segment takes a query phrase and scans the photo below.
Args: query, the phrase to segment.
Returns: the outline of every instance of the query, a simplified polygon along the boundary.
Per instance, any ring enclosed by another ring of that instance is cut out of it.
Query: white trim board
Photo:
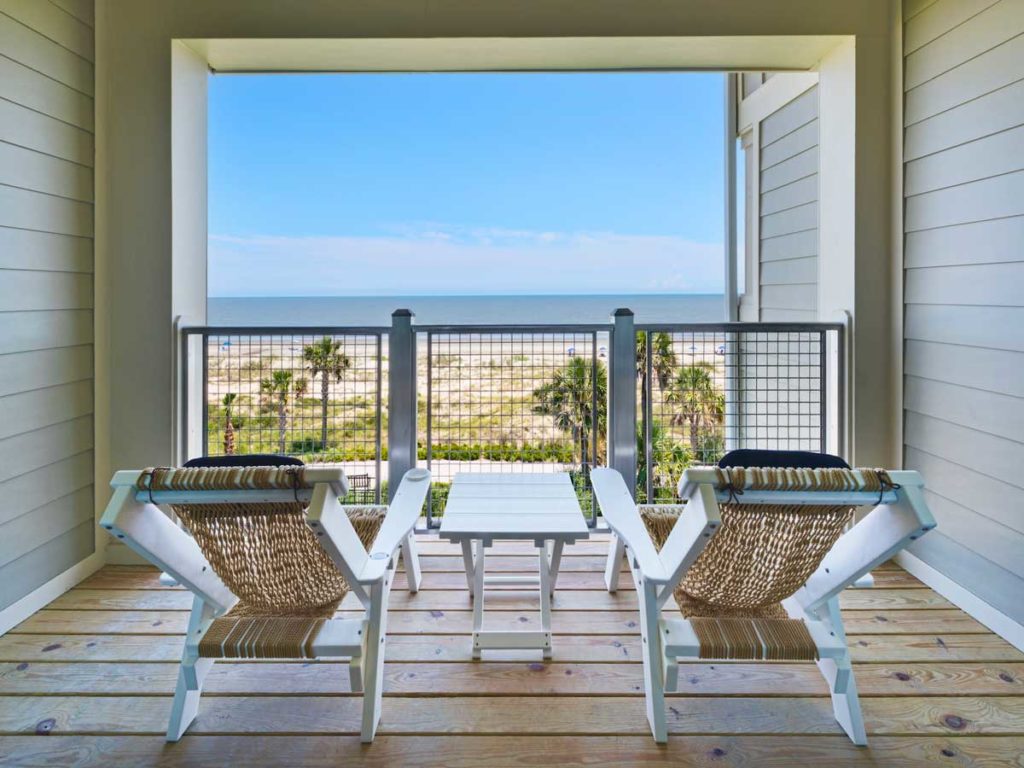
[[[737,116],[737,134],[741,135],[752,128],[754,124],[777,111],[817,84],[819,80],[818,72],[794,73],[772,78],[763,84],[747,97],[739,101]]]
[[[909,552],[903,551],[896,556],[895,560],[899,565],[1018,649],[1024,651],[1024,627],[1006,615]]]
[[[0,635],[4,634],[97,571],[105,564],[104,551],[97,551],[91,555],[44,584],[0,612]]]

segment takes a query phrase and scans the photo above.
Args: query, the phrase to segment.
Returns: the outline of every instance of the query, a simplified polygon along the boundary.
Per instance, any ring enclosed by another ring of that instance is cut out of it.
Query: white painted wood
[[[926,499],[944,535],[972,551],[979,553],[988,561],[1024,580],[1024,558],[1020,557],[1024,549],[1024,534],[966,506],[959,504],[927,490]]]
[[[407,588],[410,593],[418,593],[422,580],[421,567],[417,552],[417,547],[414,533],[410,532],[405,538],[402,545],[402,558],[405,568],[407,579]]]
[[[819,166],[818,146],[816,144],[803,151],[769,168],[762,170],[760,188],[762,193],[768,192],[791,183],[817,174]]]
[[[95,19],[94,0],[49,0],[60,8],[90,27],[94,27]]]
[[[93,99],[89,96],[54,80],[13,60],[0,57],[0,97],[89,132],[94,129],[93,108]]]
[[[907,304],[921,304],[995,306],[1024,306],[1024,297],[1019,288],[1024,284],[1024,261],[993,264],[933,267],[907,270],[905,288],[905,300]]]
[[[919,449],[993,477],[1002,479],[1015,484],[1021,480],[1020,466],[1024,466],[1024,446],[1019,442],[1002,438],[911,411],[906,413],[906,446]]]
[[[675,589],[689,568],[696,560],[721,524],[720,512],[712,485],[708,483],[701,483],[684,489],[680,486],[680,497],[687,505],[686,514],[680,516],[662,547],[662,561],[669,575],[667,580],[659,590],[657,597],[659,608],[670,600]],[[650,579],[644,578],[645,582],[650,583]]]
[[[993,435],[1015,441],[1024,436],[1024,399],[911,376],[906,376],[904,406],[909,411],[930,416]]]
[[[4,55],[71,88],[91,96],[94,90],[93,64],[29,27],[4,14],[0,3],[0,50],[4,50]]]
[[[817,202],[803,205],[774,214],[765,215],[761,217],[761,231],[762,239],[779,236],[801,231],[815,229],[817,225]]]
[[[909,233],[906,238],[905,257],[905,266],[910,269],[938,266],[946,266],[1020,261],[1021,257],[1019,245],[1024,239],[1024,215],[1009,218],[972,222],[939,229]]]
[[[666,743],[668,738],[665,709],[664,688],[665,673],[663,665],[662,637],[659,622],[659,605],[656,586],[648,580],[642,580],[636,585],[640,602],[640,617],[646,714],[654,739],[658,743]]]
[[[906,343],[905,362],[905,375],[1007,395],[1024,399],[1024,353],[911,340]]]
[[[904,160],[909,161],[1015,127],[1024,123],[1024,80],[1019,80],[977,98],[972,99],[907,127],[904,136]]]
[[[904,189],[906,195],[914,195],[1024,169],[1024,126],[1019,126],[989,136],[934,153],[905,164]]]
[[[908,55],[940,37],[977,14],[996,4],[999,0],[923,0],[908,0],[903,5],[905,24],[903,45],[904,55]]]
[[[973,59],[966,61],[952,69],[906,92],[904,111],[904,125],[909,126],[967,101],[1006,86],[1020,79],[1019,66],[1024,48],[1024,37],[1016,37]]]
[[[87,522],[92,522],[94,517],[93,488],[89,485],[60,498],[51,501],[0,525],[0,569],[25,554],[32,551],[59,536]]]
[[[607,556],[604,577],[607,590],[612,593],[617,592],[622,560],[625,554],[625,546],[621,537],[613,531],[610,537],[608,554]]]
[[[812,229],[762,240],[760,246],[761,264],[775,260],[809,257],[816,256],[818,252],[818,234],[817,229]]]
[[[0,635],[4,634],[69,590],[104,566],[105,562],[103,552],[94,552],[62,572],[49,579],[25,595],[0,610]],[[91,537],[93,525],[89,525],[86,534]]]
[[[91,27],[74,16],[67,13],[52,3],[35,0],[1,0],[0,11],[42,34],[83,58],[91,62],[94,57],[94,35]]]
[[[33,431],[90,414],[93,409],[93,390],[91,381],[86,380],[79,382],[25,392],[0,398],[0,439],[11,437],[15,435]]]
[[[762,144],[760,151],[760,161],[762,170],[768,169],[818,144],[818,120],[814,120],[770,144]]]
[[[790,183],[768,192],[764,192],[761,197],[761,207],[762,215],[768,215],[816,201],[818,197],[818,183],[817,176],[813,175]]]
[[[981,220],[1024,215],[1024,170],[981,180],[906,198],[905,226],[908,232],[935,227],[941,227]]]
[[[8,522],[82,489],[91,489],[93,482],[93,457],[91,451],[87,451],[0,483],[0,525]]]
[[[0,185],[0,226],[17,227],[77,236],[91,236],[93,232],[92,205],[63,198],[4,185]]]
[[[306,515],[307,524],[359,600],[369,609],[370,591],[365,588],[367,584],[380,583],[381,577],[366,579],[360,578],[371,561],[347,515],[340,505],[339,495],[329,483],[316,484]],[[383,574],[387,574],[391,561],[390,552],[383,559]]]
[[[3,270],[3,280],[0,284],[0,312],[17,311],[88,309],[92,308],[93,286],[92,275],[79,273],[34,271],[26,270]]]
[[[93,443],[93,422],[90,415],[5,439],[0,441],[0,483],[69,457],[91,450]]]
[[[963,345],[1020,352],[1024,350],[1024,309],[1017,307],[966,306],[958,305],[906,305],[905,333],[907,339]]]
[[[817,257],[812,257],[784,259],[761,263],[761,286],[776,285],[811,284],[816,285],[818,278],[818,266]]]
[[[798,97],[818,83],[818,72],[792,72],[778,78],[769,72],[769,80],[750,93],[744,93],[738,107],[737,116],[737,133],[744,133],[752,128],[753,123],[760,121],[761,116],[775,112]],[[744,75],[744,81],[749,76]]]
[[[634,502],[621,476],[617,471],[606,468],[595,468],[590,475],[595,495],[599,502],[603,516],[610,528],[628,549],[628,558],[635,564],[646,579],[658,584],[665,584],[669,577],[669,571],[652,543]],[[610,556],[616,558],[617,550],[611,549]]]
[[[60,196],[84,202],[93,202],[93,172],[91,167],[81,165],[13,144],[0,141],[0,183]]]
[[[407,471],[390,505],[384,521],[362,567],[355,570],[361,583],[367,584],[379,580],[393,563],[398,547],[406,546],[404,552],[408,555],[407,568],[414,568],[418,574],[419,564],[415,557],[415,547],[408,544],[410,535],[422,511],[431,480],[430,473],[422,468]]]
[[[0,356],[0,397],[28,391],[91,379],[93,370],[92,355],[92,347],[87,344],[69,348],[31,351]]]
[[[15,103],[0,99],[0,140],[87,166],[92,168],[94,153],[94,137],[89,131]]]
[[[957,0],[955,5],[962,10],[964,6],[974,6],[970,10],[982,11],[964,19],[962,23],[950,24],[944,34],[934,39],[927,45],[909,52],[905,59],[904,79],[906,88],[910,89],[942,74],[961,62],[967,61],[982,54],[1024,32],[1024,7],[1019,0],[1004,0],[994,3],[989,0]],[[908,33],[920,25],[913,23],[908,26]],[[941,5],[943,10],[949,8],[948,0]]]
[[[761,305],[763,309],[795,310],[812,312],[816,310],[817,302],[817,283],[805,284],[769,285],[762,283],[761,298]]]
[[[63,235],[4,227],[0,227],[0,269],[28,269],[50,271],[91,273],[93,269],[93,253],[92,240],[88,238]]]
[[[817,119],[818,115],[818,107],[817,90],[813,84],[807,90],[784,106],[773,111],[761,120],[761,147],[764,148],[784,137],[791,134],[799,128]]]

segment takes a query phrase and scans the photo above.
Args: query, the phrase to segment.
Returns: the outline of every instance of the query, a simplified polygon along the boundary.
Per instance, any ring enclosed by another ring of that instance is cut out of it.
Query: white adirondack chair
[[[387,602],[398,554],[401,550],[412,589],[420,572],[411,534],[430,485],[430,472],[417,468],[406,473],[389,507],[343,507],[339,502],[349,488],[343,469],[335,466],[164,469],[116,472],[111,484],[115,492],[101,520],[101,526],[195,594],[166,739],[178,741],[197,714],[203,681],[216,658],[348,658],[352,691],[363,692],[361,739],[372,742],[381,716]],[[355,594],[365,610],[360,618],[331,618],[348,591]],[[176,525],[157,505],[170,505],[193,536]]]
[[[678,489],[685,506],[637,508],[619,472],[603,468],[592,471],[593,486],[603,514],[616,539],[610,546],[608,572],[618,571],[623,547],[635,582],[640,604],[647,717],[656,742],[666,742],[665,692],[677,691],[679,659],[815,660],[829,685],[836,719],[856,745],[866,745],[866,734],[838,604],[838,593],[937,525],[922,497],[923,482],[918,472],[861,470],[777,470],[698,468],[685,470]],[[675,596],[684,618],[664,618],[660,611]],[[855,506],[875,507],[850,529],[849,525]]]

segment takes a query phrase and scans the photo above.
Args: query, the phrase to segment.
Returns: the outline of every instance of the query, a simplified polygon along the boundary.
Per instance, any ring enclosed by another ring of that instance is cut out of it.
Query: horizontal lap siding
[[[816,85],[760,122],[759,158],[760,274],[759,299],[761,320],[815,320],[817,315],[818,251],[818,96]]]
[[[0,609],[5,608],[94,552],[93,446],[93,349],[94,43],[93,0],[0,0]]]
[[[913,551],[932,566],[1019,622],[1024,622],[1024,434],[1024,3],[1020,0],[939,0],[905,13],[904,41],[905,133],[904,139],[905,251],[905,389],[905,464],[925,475],[928,501],[940,525],[937,531],[914,545]]]

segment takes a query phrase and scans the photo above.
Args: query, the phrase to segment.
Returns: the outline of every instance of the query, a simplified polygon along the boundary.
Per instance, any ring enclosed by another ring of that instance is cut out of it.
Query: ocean
[[[415,323],[423,325],[458,324],[484,325],[517,324],[594,324],[607,323],[612,312],[623,307],[634,311],[637,323],[721,322],[725,319],[724,297],[720,294],[636,294],[630,295],[461,296],[318,297],[212,297],[208,299],[208,324],[212,326],[389,326],[393,310],[408,309],[415,313]]]

